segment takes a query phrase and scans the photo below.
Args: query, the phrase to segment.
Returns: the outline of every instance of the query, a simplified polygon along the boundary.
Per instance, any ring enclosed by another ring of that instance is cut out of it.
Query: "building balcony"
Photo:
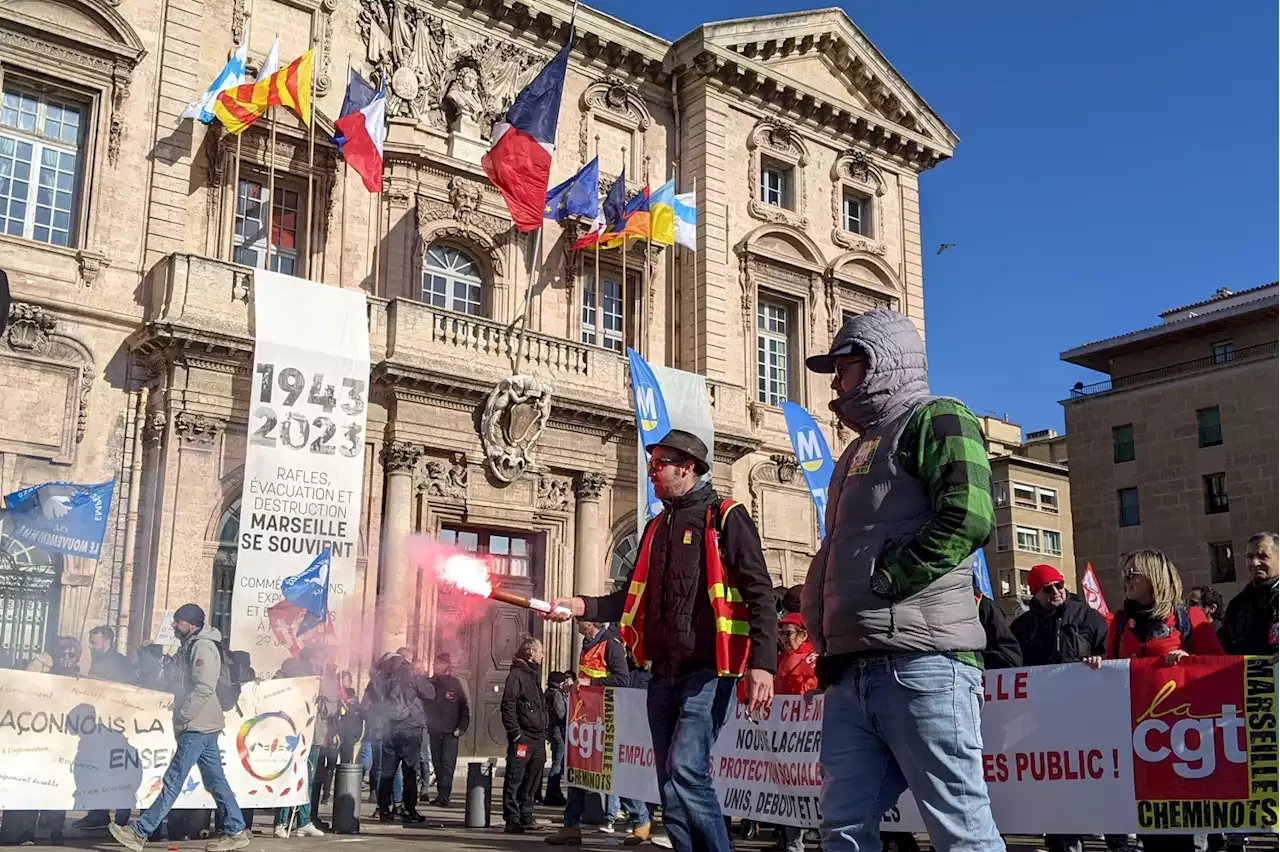
[[[1274,341],[1236,350],[1229,359],[1219,354],[1120,377],[1116,377],[1088,385],[1078,384],[1069,391],[1071,400],[1101,395],[1134,388],[1189,374],[1216,369],[1227,369],[1260,360],[1277,357],[1277,342]]]

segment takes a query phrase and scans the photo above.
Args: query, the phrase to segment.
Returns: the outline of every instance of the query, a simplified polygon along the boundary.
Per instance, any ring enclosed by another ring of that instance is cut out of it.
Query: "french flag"
[[[356,170],[361,177],[366,189],[372,193],[378,193],[382,190],[383,154],[386,136],[386,89],[384,81],[377,93],[363,106],[344,115],[335,122],[336,135],[335,139],[347,164]],[[348,100],[352,97],[349,84]]]
[[[503,119],[493,125],[491,149],[480,160],[485,173],[502,194],[519,231],[534,231],[542,226],[561,102],[574,28],[571,24],[568,40],[557,54],[516,98]]]

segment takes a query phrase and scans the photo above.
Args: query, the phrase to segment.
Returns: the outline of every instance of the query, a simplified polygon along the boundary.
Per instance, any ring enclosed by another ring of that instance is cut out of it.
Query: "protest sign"
[[[983,768],[997,825],[1007,834],[1275,832],[1277,824],[1276,666],[1267,658],[1191,658],[1172,668],[1159,660],[1114,661],[1095,671],[1081,664],[986,672],[983,699]],[[779,696],[759,723],[735,705],[712,751],[711,771],[724,813],[768,823],[816,827],[820,816],[822,722],[826,704],[822,697]],[[567,760],[570,785],[656,802],[657,790],[644,694],[640,690],[588,688],[574,693],[575,714]],[[884,830],[924,831],[914,798],[907,792],[884,817]]]
[[[0,810],[74,810],[146,808],[160,791],[162,778],[176,746],[171,722],[173,695],[92,679],[0,669]],[[296,678],[244,684],[237,708],[228,713],[220,742],[225,773],[239,805],[245,808],[295,806],[309,801],[307,757],[310,748],[319,685],[317,678]],[[198,768],[191,770],[175,808],[213,809],[214,801],[201,784]]]

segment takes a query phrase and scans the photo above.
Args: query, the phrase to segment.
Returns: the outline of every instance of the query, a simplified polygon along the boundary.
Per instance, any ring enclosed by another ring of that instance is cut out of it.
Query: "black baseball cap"
[[[656,448],[661,447],[677,451],[687,457],[694,462],[694,470],[698,475],[702,475],[709,471],[710,467],[706,460],[708,452],[706,445],[701,439],[689,432],[683,430],[673,429],[657,442],[645,446],[646,451],[652,454]]]

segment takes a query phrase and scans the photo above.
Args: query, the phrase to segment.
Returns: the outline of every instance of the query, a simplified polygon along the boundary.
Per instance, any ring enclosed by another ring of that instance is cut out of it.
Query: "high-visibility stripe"
[[[718,582],[713,584],[710,590],[713,596],[719,599],[724,599],[732,603],[742,603],[743,599],[738,589],[732,586],[727,586],[723,583]]]
[[[749,635],[750,626],[747,622],[721,617],[716,618],[717,628],[720,632],[736,635]]]

